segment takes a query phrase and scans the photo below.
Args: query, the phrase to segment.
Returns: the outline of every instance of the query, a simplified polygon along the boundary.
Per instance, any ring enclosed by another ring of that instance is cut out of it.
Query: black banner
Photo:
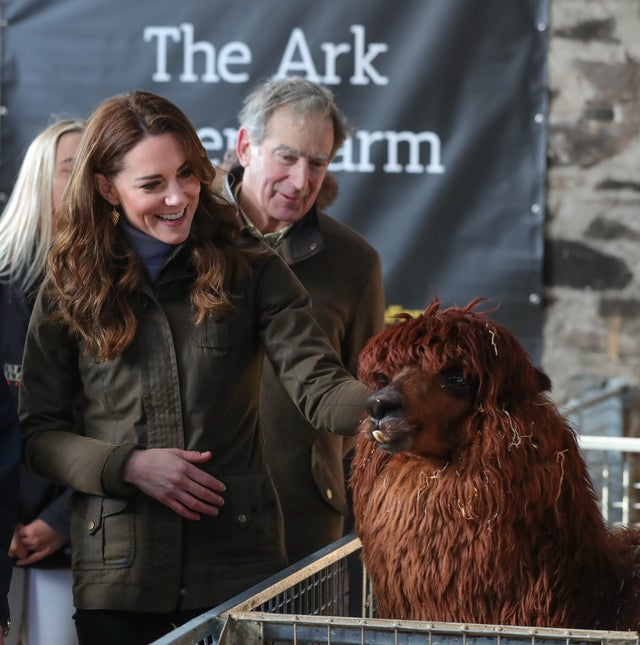
[[[499,308],[492,316],[518,334],[536,362],[541,356],[543,223],[546,141],[546,72],[548,0],[405,0],[397,6],[381,0],[328,0],[322,3],[304,3],[297,0],[200,0],[137,2],[121,0],[10,0],[2,3],[3,15],[1,85],[4,114],[0,120],[0,192],[9,193],[26,146],[54,117],[85,117],[107,96],[136,88],[152,90],[176,102],[192,120],[215,164],[234,142],[241,100],[255,84],[271,76],[301,74],[331,88],[356,129],[330,166],[339,183],[339,196],[327,212],[361,232],[382,254],[388,310],[422,310],[435,294],[446,304],[464,304],[474,297],[485,296]]]

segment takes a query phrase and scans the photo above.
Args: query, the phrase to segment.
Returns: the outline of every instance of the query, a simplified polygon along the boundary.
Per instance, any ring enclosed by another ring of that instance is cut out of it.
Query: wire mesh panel
[[[216,608],[219,613],[253,611],[276,613],[345,616],[348,610],[349,580],[347,564],[349,555],[360,551],[362,545],[353,533],[318,551],[289,568]]]
[[[336,618],[305,616],[286,616],[251,612],[242,614],[233,613],[229,615],[219,640],[219,645],[246,645],[250,643],[277,645],[292,643],[299,645],[426,645],[566,645],[609,644],[629,645],[638,643],[637,635],[627,632],[612,632],[508,627],[443,623],[428,623],[413,621],[394,621],[377,619]]]
[[[259,612],[283,615],[304,615],[347,616],[349,611],[350,583],[348,567],[350,558],[359,556],[361,545],[360,540],[353,534],[346,536],[224,603],[185,624],[158,640],[152,645],[210,645],[219,643],[219,637],[227,615],[231,612]],[[362,589],[357,590],[359,597],[363,596],[362,615],[373,615],[372,598],[368,576],[363,574]],[[255,642],[247,639],[246,643]]]

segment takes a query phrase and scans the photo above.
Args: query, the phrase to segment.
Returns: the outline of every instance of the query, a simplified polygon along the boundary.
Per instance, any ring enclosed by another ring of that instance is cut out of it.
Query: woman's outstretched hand
[[[202,515],[217,516],[224,501],[220,494],[226,490],[224,484],[197,466],[211,459],[211,452],[186,451],[174,448],[158,448],[146,450],[134,450],[125,464],[123,476],[126,482],[133,484],[146,494],[161,502],[186,519],[199,520]]]

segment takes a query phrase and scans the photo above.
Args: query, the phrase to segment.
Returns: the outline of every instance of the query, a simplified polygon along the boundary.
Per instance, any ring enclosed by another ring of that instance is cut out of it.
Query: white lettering
[[[320,83],[321,81],[317,73],[306,38],[301,28],[294,28],[290,36],[278,69],[276,73],[276,78],[284,78],[291,72],[296,72],[304,76],[313,82]],[[295,61],[296,55],[300,60]]]
[[[354,36],[354,44],[353,49],[349,43],[339,43],[325,42],[320,45],[324,53],[325,75],[320,76],[314,62],[310,48],[303,30],[299,28],[293,28],[275,77],[283,78],[292,72],[303,75],[312,81],[329,85],[336,85],[340,83],[341,77],[337,75],[336,64],[338,57],[353,51],[353,74],[350,78],[350,83],[354,85],[368,85],[371,81],[376,85],[387,85],[389,81],[388,77],[381,75],[373,65],[374,58],[388,51],[388,45],[384,43],[367,43],[364,25],[352,25],[350,29]]]
[[[341,81],[341,77],[336,74],[336,60],[341,54],[345,54],[351,52],[351,46],[346,43],[336,44],[327,42],[322,44],[321,48],[325,53],[325,75],[321,82],[327,85],[338,85]]]
[[[182,23],[178,26],[149,26],[144,28],[143,37],[145,42],[156,41],[155,60],[155,70],[152,76],[154,82],[170,82],[172,77],[168,70],[170,42],[182,44],[182,72],[178,79],[184,83],[217,83],[221,81],[235,84],[246,83],[251,79],[246,70],[237,70],[238,66],[249,66],[252,62],[252,51],[246,43],[239,41],[230,41],[217,50],[213,43],[205,40],[194,40],[194,24]],[[351,85],[389,85],[389,78],[378,71],[374,64],[379,55],[388,52],[388,44],[380,42],[367,43],[364,25],[353,25],[349,28],[353,35],[353,45],[346,43],[323,42],[320,47],[324,55],[324,76],[317,68],[304,31],[297,27],[292,30],[274,78],[282,78],[292,74],[300,74],[312,81],[327,85],[339,85],[342,80],[337,71],[339,58],[352,53],[352,74],[349,79]],[[196,73],[196,58],[203,60],[203,70],[201,74]]]
[[[353,137],[347,138],[329,165],[330,172],[365,173],[374,173],[377,168],[370,155],[374,144],[385,144],[386,160],[382,166],[383,172],[389,174],[407,173],[412,174],[426,173],[433,174],[444,174],[446,169],[441,162],[441,139],[435,132],[425,131],[416,133],[408,131],[374,131],[358,130]],[[214,165],[219,165],[226,150],[236,146],[238,129],[227,127],[220,130],[210,127],[201,127],[197,132],[208,155]],[[421,143],[429,142],[429,158],[426,164],[420,163]],[[404,143],[408,144],[409,158],[407,164],[403,165],[399,162],[399,153]]]
[[[247,45],[239,41],[232,41],[223,46],[219,51],[218,62],[218,73],[223,81],[234,84],[247,83],[250,75],[246,72],[239,72],[233,73],[229,68],[230,65],[249,65],[252,61],[252,56],[251,51]]]
[[[182,72],[179,76],[179,80],[184,83],[194,83],[200,81],[206,83],[217,83],[222,80],[226,82],[236,84],[249,82],[249,74],[245,71],[232,71],[231,66],[248,65],[253,61],[251,51],[245,43],[237,41],[230,42],[222,46],[216,56],[216,49],[213,44],[207,41],[194,41],[194,26],[189,23],[182,23],[179,28],[175,27],[167,27],[151,26],[144,29],[143,35],[145,42],[150,42],[157,38],[156,51],[156,68],[151,80],[158,82],[170,82],[172,77],[167,71],[168,53],[167,43],[171,40],[176,43],[182,42]],[[197,54],[202,54],[204,58],[204,72],[199,76],[195,71],[195,60]]]
[[[353,85],[369,85],[369,78],[376,85],[387,85],[389,82],[389,78],[378,73],[371,63],[379,54],[389,51],[387,43],[369,43],[365,54],[365,28],[361,25],[351,25],[351,31],[354,35],[354,74],[350,80]]]
[[[375,131],[371,132],[365,131],[359,131],[355,133],[360,143],[359,149],[360,161],[357,169],[361,172],[375,172],[375,165],[370,160],[370,151],[373,144],[377,142],[385,140],[385,133],[380,131]]]
[[[197,133],[212,163],[216,166],[220,165],[225,151],[230,148],[235,148],[238,130],[237,128],[224,128],[220,131],[211,127],[204,127],[197,130]],[[221,153],[219,157],[214,157],[211,153]]]
[[[416,133],[408,131],[397,132],[391,131],[372,131],[358,130],[353,137],[347,139],[330,164],[329,170],[333,172],[375,173],[376,167],[371,158],[371,149],[375,143],[386,143],[386,161],[381,168],[386,173],[399,173],[404,172],[414,174],[418,173],[443,174],[445,169],[441,162],[441,139],[436,133],[427,131]],[[403,166],[398,162],[400,144],[408,142],[409,152],[409,163]],[[420,164],[421,143],[429,142],[429,156],[428,163]],[[357,140],[357,161],[354,152],[354,144]]]
[[[205,73],[200,77],[203,82],[217,82],[221,79],[215,72],[215,48],[210,42],[204,41],[195,42],[193,37],[194,31],[193,25],[188,23],[184,23],[179,26],[183,33],[183,71],[179,78],[182,82],[198,82],[198,77],[193,71],[194,57],[196,53],[202,53],[205,57]]]
[[[157,37],[156,58],[156,70],[152,76],[152,80],[156,82],[170,82],[171,76],[167,71],[167,39],[170,38],[175,42],[179,42],[181,37],[178,28],[174,27],[169,27],[149,26],[144,29],[143,38],[145,42],[151,42],[153,38]]]
[[[397,132],[387,131],[383,134],[387,140],[387,163],[383,166],[383,170],[388,173],[401,173],[403,168],[398,162],[398,147],[401,142],[407,142],[409,146],[409,163],[404,166],[405,173],[419,173],[426,172],[434,174],[442,174],[445,169],[441,162],[441,144],[440,139],[435,133],[426,131],[418,133],[407,131]],[[420,143],[426,141],[430,144],[430,162],[425,166],[419,163],[420,159]]]
[[[342,171],[347,172],[356,172],[356,166],[353,161],[353,139],[349,136],[345,141],[334,157],[328,168],[332,172],[338,172]]]

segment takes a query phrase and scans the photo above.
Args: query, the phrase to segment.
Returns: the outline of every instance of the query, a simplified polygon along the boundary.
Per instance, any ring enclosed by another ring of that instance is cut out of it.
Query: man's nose
[[[309,168],[307,162],[300,159],[292,168],[289,177],[291,181],[298,191],[303,191],[306,187],[309,180]]]

